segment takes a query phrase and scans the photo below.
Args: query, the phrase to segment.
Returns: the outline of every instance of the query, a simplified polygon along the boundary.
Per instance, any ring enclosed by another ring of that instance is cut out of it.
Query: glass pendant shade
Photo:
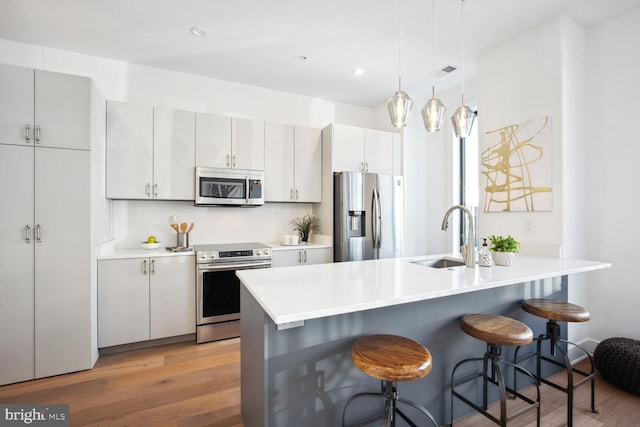
[[[438,99],[433,97],[427,101],[421,112],[425,128],[429,132],[436,132],[440,130],[443,126],[446,109],[445,105]]]
[[[455,112],[451,118],[453,126],[453,128],[456,138],[467,138],[471,131],[475,118],[475,114],[467,105],[462,105],[457,108]]]
[[[389,99],[387,105],[392,125],[397,128],[405,127],[413,107],[413,102],[406,92],[399,90]]]

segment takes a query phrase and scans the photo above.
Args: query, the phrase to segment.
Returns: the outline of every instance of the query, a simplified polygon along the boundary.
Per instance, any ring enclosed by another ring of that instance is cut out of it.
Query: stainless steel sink
[[[438,259],[430,259],[410,261],[413,263],[433,268],[445,268],[463,266],[466,264],[463,260],[454,258],[442,258]]]

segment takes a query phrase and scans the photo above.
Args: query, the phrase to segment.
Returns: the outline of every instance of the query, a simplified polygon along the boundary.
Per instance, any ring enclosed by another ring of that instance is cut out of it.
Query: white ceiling
[[[460,0],[435,0],[435,66],[431,59],[431,0],[0,0],[0,38],[115,59],[363,106],[373,106],[385,101],[397,89],[398,71],[398,12],[400,8],[401,69],[404,87],[429,83],[429,72],[448,64],[461,66]],[[487,49],[557,15],[566,14],[585,28],[639,6],[640,0],[465,0],[464,5],[465,37],[465,74],[468,79],[475,75],[477,55]],[[442,91],[461,83],[461,69],[435,82],[437,90]],[[192,26],[199,26],[209,31],[205,38],[194,37],[189,30]],[[352,74],[354,67],[363,67],[366,73],[359,77]]]

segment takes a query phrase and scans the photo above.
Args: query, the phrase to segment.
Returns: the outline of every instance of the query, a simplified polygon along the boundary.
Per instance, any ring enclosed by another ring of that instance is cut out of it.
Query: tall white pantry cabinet
[[[96,114],[96,97],[100,97],[91,80],[87,78],[0,64],[0,195],[2,206],[2,224],[0,228],[0,312],[0,385],[91,368],[96,358],[92,318],[95,308],[92,293],[91,164],[92,114]]]

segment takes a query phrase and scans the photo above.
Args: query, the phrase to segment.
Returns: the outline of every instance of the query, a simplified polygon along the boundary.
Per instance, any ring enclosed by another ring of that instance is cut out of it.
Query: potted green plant
[[[506,266],[511,265],[515,257],[515,254],[519,252],[520,247],[520,243],[509,234],[507,237],[492,235],[488,237],[491,243],[490,248],[495,265],[501,265]]]
[[[320,220],[316,215],[307,213],[304,216],[295,218],[290,221],[290,226],[291,224],[293,230],[300,233],[300,238],[302,242],[307,242],[311,232],[314,231],[318,231],[320,228]]]

